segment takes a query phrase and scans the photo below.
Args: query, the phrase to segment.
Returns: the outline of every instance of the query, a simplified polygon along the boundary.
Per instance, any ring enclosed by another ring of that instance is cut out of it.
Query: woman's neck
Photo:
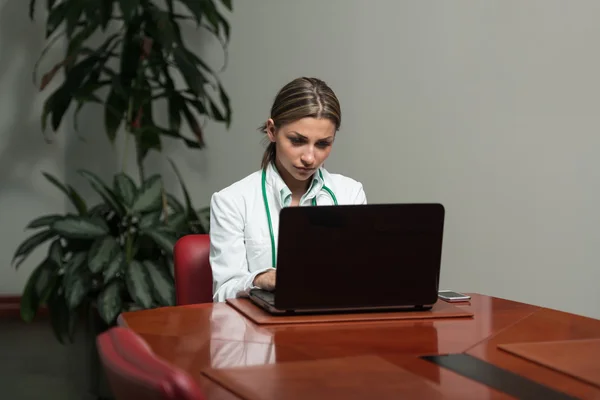
[[[301,197],[305,194],[309,187],[312,179],[310,178],[305,181],[301,181],[294,178],[279,162],[276,158],[274,165],[282,178],[284,182],[290,190],[292,194],[292,203],[298,204]]]

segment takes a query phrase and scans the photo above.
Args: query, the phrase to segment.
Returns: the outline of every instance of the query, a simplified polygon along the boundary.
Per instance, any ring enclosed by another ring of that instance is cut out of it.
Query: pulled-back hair
[[[334,92],[326,83],[319,79],[313,78],[302,77],[293,80],[284,86],[278,93],[272,105],[270,118],[273,119],[276,130],[282,126],[308,117],[329,119],[334,125],[337,132],[341,124],[341,111],[339,102]],[[269,163],[275,160],[276,152],[275,143],[269,142],[262,159],[261,168],[266,168]],[[267,124],[265,123],[258,129],[267,134]]]

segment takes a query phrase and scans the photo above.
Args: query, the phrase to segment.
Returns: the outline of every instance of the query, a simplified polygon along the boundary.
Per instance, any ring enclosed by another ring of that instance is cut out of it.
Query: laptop
[[[438,295],[445,211],[442,204],[381,204],[302,207],[288,207],[281,210],[278,241],[276,287],[274,292],[253,288],[249,294],[250,300],[271,314],[276,315],[384,311],[429,310],[437,301]]]

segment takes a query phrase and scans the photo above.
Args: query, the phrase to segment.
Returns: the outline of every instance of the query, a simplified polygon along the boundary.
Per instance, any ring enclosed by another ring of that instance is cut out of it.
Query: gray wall
[[[598,46],[600,5],[596,0],[463,1],[335,0],[257,0],[235,2],[228,66],[222,76],[233,101],[234,121],[229,131],[210,122],[206,125],[208,148],[203,152],[191,152],[178,143],[167,143],[167,152],[183,170],[198,206],[207,204],[211,193],[259,168],[262,140],[255,128],[267,118],[270,103],[278,88],[297,75],[313,75],[325,79],[337,92],[343,107],[343,124],[327,168],[362,180],[370,202],[440,201],[447,207],[442,279],[444,288],[490,294],[600,318],[599,272],[600,178],[598,99],[600,91],[600,51]],[[65,208],[63,198],[40,178],[40,170],[54,171],[79,186],[83,184],[72,171],[96,161],[94,170],[107,177],[120,168],[121,155],[105,143],[97,114],[92,108],[86,114],[92,122],[83,144],[68,126],[51,145],[45,144],[39,131],[40,99],[30,82],[31,68],[40,50],[41,27],[27,23],[25,1],[0,0],[0,153],[0,265],[0,293],[19,293],[35,258],[16,274],[9,264],[12,252],[25,235],[21,229],[32,216]],[[223,57],[216,45],[190,28],[185,34],[220,66]],[[173,177],[162,155],[149,160],[149,167]]]

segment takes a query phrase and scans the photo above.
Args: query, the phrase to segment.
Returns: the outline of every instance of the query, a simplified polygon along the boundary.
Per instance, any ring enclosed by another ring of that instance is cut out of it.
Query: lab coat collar
[[[273,193],[281,208],[289,206],[291,202],[291,191],[287,186],[273,163],[272,162],[267,165],[267,183],[272,187]],[[301,199],[301,205],[307,200],[310,200],[318,194],[324,185],[324,181],[321,177],[321,173],[325,174],[322,167],[317,170],[313,176],[309,189]]]

